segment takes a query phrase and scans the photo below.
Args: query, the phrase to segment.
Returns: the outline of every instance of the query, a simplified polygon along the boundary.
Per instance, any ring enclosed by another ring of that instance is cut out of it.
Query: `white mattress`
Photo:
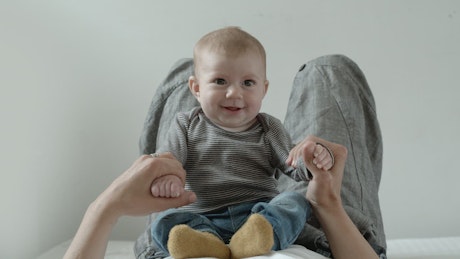
[[[320,255],[301,246],[294,245],[282,251],[273,252],[269,255],[253,257],[255,259],[321,259],[325,259],[326,257]],[[105,258],[108,259],[130,259],[134,258],[133,249],[134,242],[128,241],[110,241],[108,245]],[[69,240],[54,247],[48,251],[36,258],[38,259],[61,259],[70,243]]]
[[[405,239],[396,239],[387,241],[387,257],[390,259],[451,259],[460,259],[460,237],[440,237],[438,238],[427,238]]]
[[[388,247],[387,258],[392,259],[460,259],[460,236],[458,237],[424,238],[410,239],[403,239],[387,240]],[[300,246],[294,245],[287,249],[282,251],[273,252],[269,255],[254,257],[252,258],[261,259],[322,259],[327,258],[308,250]],[[134,258],[133,253],[133,241],[109,241],[105,259],[123,259]],[[52,248],[38,257],[36,259],[58,259],[62,258],[71,241],[66,241]]]

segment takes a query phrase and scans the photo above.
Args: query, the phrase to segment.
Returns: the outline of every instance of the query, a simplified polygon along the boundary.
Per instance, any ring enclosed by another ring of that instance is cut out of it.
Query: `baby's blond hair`
[[[248,51],[257,51],[263,62],[265,70],[266,62],[266,54],[263,45],[253,36],[238,27],[230,26],[232,27],[227,27],[213,31],[203,36],[196,44],[193,53],[194,55],[195,69],[200,62],[199,55],[203,50],[214,52],[222,52],[226,55],[231,56],[238,56],[243,54]]]

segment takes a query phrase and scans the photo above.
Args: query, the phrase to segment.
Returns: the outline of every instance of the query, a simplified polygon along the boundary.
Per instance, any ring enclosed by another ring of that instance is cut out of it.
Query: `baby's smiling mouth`
[[[226,109],[232,111],[237,111],[241,109],[242,108],[236,107],[223,107]]]

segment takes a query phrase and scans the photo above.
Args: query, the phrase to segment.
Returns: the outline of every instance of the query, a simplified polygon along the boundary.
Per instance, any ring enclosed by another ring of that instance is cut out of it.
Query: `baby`
[[[171,152],[183,165],[187,173],[186,183],[172,175],[159,178],[152,184],[151,191],[154,197],[178,197],[187,189],[197,193],[197,201],[193,204],[159,214],[151,226],[152,238],[160,248],[175,258],[206,257],[230,258],[241,258],[260,255],[287,248],[298,236],[311,212],[311,208],[304,196],[294,192],[278,193],[276,175],[283,172],[297,181],[309,181],[309,175],[304,165],[302,154],[290,151],[294,147],[280,120],[259,111],[269,83],[266,77],[266,57],[264,48],[256,38],[237,27],[228,27],[209,33],[199,40],[194,49],[195,72],[189,79],[189,89],[201,105],[188,112],[178,114],[169,132],[169,136],[157,152]],[[314,156],[310,159],[319,169],[330,170],[335,162],[332,153],[323,144],[315,143],[312,147]]]

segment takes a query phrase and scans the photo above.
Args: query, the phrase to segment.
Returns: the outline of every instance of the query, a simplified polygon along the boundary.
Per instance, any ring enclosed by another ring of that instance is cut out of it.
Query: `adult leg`
[[[178,112],[187,111],[195,106],[199,105],[197,101],[188,88],[188,79],[193,73],[193,60],[189,58],[185,58],[178,61],[173,65],[168,74],[161,84],[158,87],[152,99],[150,107],[145,120],[143,130],[139,142],[140,154],[149,154],[154,153],[157,147],[161,144],[160,142],[165,139],[171,123]]]
[[[343,204],[349,215],[365,237],[378,253],[384,252],[386,245],[378,195],[382,166],[382,140],[373,97],[364,75],[357,65],[347,57],[339,55],[332,55],[318,58],[302,65],[294,80],[293,86],[284,123],[294,142],[298,142],[308,135],[314,135],[347,147],[349,154],[346,164],[343,181],[342,192]],[[296,242],[325,255],[331,255],[325,236],[316,220],[312,218],[307,224]],[[306,184],[295,182],[286,177],[280,177],[280,186],[282,190],[295,190],[306,193]]]
[[[188,85],[189,76],[193,74],[193,60],[190,58],[184,58],[177,61],[172,67],[166,77],[158,87],[153,97],[145,120],[143,130],[139,142],[140,154],[150,154],[155,152],[158,146],[160,146],[162,140],[166,139],[166,135],[173,120],[175,115],[179,112],[189,110],[193,107],[199,105],[195,98],[190,92]],[[152,238],[150,229],[150,225],[156,214],[149,215],[146,230],[139,236],[134,246],[134,250],[136,258],[158,258],[168,256],[158,248]]]

